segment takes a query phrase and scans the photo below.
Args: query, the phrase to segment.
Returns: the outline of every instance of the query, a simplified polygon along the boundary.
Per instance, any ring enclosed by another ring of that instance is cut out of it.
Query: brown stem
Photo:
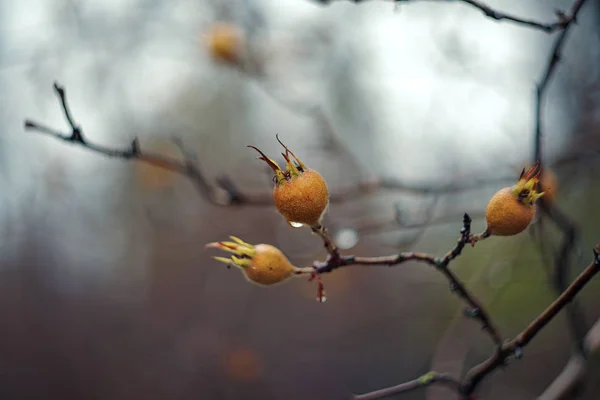
[[[482,380],[499,367],[505,364],[509,357],[521,358],[523,347],[528,345],[535,337],[556,315],[568,305],[585,286],[600,270],[600,243],[594,250],[594,258],[592,263],[570,284],[566,290],[537,317],[519,334],[513,339],[497,347],[495,353],[485,361],[471,369],[460,382],[457,387],[452,383],[448,386],[454,389],[465,399],[469,399]],[[415,389],[424,385],[419,385],[418,379],[388,388],[368,393],[354,398],[372,400]],[[408,258],[432,263],[431,256],[419,253],[407,253]],[[449,377],[450,382],[456,382],[451,376],[444,374]],[[454,279],[449,277],[450,281]]]
[[[534,152],[532,162],[542,161],[541,141],[542,137],[542,104],[547,87],[561,57],[560,53],[568,31],[572,23],[576,22],[577,15],[586,0],[575,0],[572,4],[569,14],[561,16],[562,22],[559,27],[562,29],[553,46],[553,49],[541,80],[537,86],[536,95],[535,133],[534,140]]]
[[[316,234],[323,240],[324,246],[330,256],[339,260],[340,256],[339,251],[333,240],[330,236],[328,230],[322,225],[317,225],[310,228]]]
[[[555,291],[559,294],[566,290],[568,283],[570,268],[572,254],[576,245],[578,234],[578,230],[574,222],[555,205],[551,205],[542,200],[540,207],[545,216],[549,217],[558,227],[564,236],[559,250],[556,254],[552,270],[552,280]],[[587,330],[585,314],[576,299],[567,306],[567,318],[577,350],[584,358],[587,357],[584,345],[584,340]]]
[[[454,248],[449,251],[444,257],[437,257],[429,254],[417,252],[404,252],[394,255],[373,257],[341,256],[329,238],[324,240],[326,246],[332,246],[336,251],[330,252],[326,262],[315,262],[312,267],[298,269],[298,274],[319,274],[328,273],[342,267],[361,265],[366,266],[395,266],[410,261],[416,261],[425,263],[434,267],[446,277],[450,283],[451,291],[455,293],[465,302],[469,305],[467,316],[480,321],[482,327],[490,336],[498,349],[502,344],[502,337],[498,330],[492,322],[490,317],[480,302],[467,289],[457,276],[449,268],[450,262],[460,255],[467,243],[474,243],[473,238],[484,235],[471,235],[471,219],[468,214],[464,214],[461,235]]]

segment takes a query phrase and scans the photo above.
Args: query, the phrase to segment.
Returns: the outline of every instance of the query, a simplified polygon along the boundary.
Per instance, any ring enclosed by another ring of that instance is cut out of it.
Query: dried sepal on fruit
[[[544,192],[543,200],[546,204],[551,206],[555,203],[557,192],[558,194],[559,186],[558,177],[551,168],[545,167],[542,171],[539,180],[537,188],[536,187],[537,192]],[[528,169],[527,165],[523,164],[518,168],[516,170],[520,171],[524,169]]]
[[[485,235],[506,236],[516,235],[526,229],[531,222],[535,214],[536,208],[535,203],[545,192],[537,192],[538,184],[542,171],[540,164],[538,162],[528,170],[523,169],[520,177],[518,181],[514,186],[502,188],[492,197],[487,206],[486,211],[486,217],[487,227]]]
[[[216,60],[224,63],[236,66],[242,62],[242,57],[244,41],[244,37],[240,29],[231,23],[223,22],[216,22],[209,27],[203,34],[204,43],[211,57]]]
[[[259,152],[261,160],[265,161],[275,173],[274,179],[275,183],[273,194],[275,204],[278,211],[287,221],[291,226],[296,227],[306,225],[316,229],[321,229],[321,221],[327,209],[329,202],[329,195],[326,183],[322,176],[316,171],[307,167],[299,158],[282,143],[277,135],[278,142],[286,149],[282,154],[286,162],[285,170],[281,169],[275,161],[269,158],[260,150],[253,146],[247,146]]]
[[[268,244],[263,244],[251,245],[234,236],[230,236],[231,241],[216,242],[207,244],[206,247],[211,248],[217,248],[232,253],[231,258],[221,257],[213,257],[214,259],[227,264],[239,267],[242,270],[249,281],[262,285],[271,285],[282,282],[292,276],[300,273],[298,269],[292,265],[286,256],[277,248]]]

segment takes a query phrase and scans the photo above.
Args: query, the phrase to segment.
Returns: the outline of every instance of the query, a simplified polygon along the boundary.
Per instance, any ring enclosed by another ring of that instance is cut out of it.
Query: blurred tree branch
[[[560,30],[560,34],[554,42],[552,51],[541,79],[537,87],[535,105],[535,126],[533,158],[532,162],[542,161],[542,143],[543,101],[550,81],[561,57],[561,51],[565,41],[568,29],[576,20],[577,16],[586,0],[575,0],[572,4],[568,13],[556,10],[557,21],[552,23],[541,23],[528,19],[516,17],[493,9],[482,2],[467,0],[457,0],[480,9],[487,17],[497,20],[505,20],[549,33]],[[586,369],[586,361],[588,350],[585,344],[585,320],[582,311],[574,298],[569,304],[567,310],[569,324],[574,336],[578,351],[572,358],[563,372],[545,393],[550,398],[566,398],[573,388],[581,385]],[[567,290],[567,284],[570,255],[573,251],[578,235],[578,231],[574,223],[562,212],[555,206],[550,204],[542,198],[540,210],[544,213],[535,229],[541,230],[544,216],[552,220],[563,233],[563,240],[560,251],[556,255],[553,267],[552,278],[555,290],[560,294]],[[320,3],[329,4],[330,0],[316,0]],[[393,0],[397,3],[411,0]],[[390,223],[382,223],[379,227],[388,225]],[[362,0],[351,0],[358,3]]]
[[[457,382],[457,385],[449,385],[464,399],[469,399],[483,379],[500,367],[505,365],[510,358],[520,359],[523,354],[523,350],[535,337],[562,309],[568,305],[583,288],[600,270],[600,243],[594,250],[593,261],[567,288],[561,295],[527,326],[524,330],[511,340],[497,346],[493,355],[483,362],[471,368],[461,380],[451,378],[444,374],[444,382]],[[405,392],[435,382],[430,382],[426,384],[416,385],[411,381],[407,383],[365,394],[353,397],[357,399],[376,399],[386,397],[393,394]],[[580,377],[580,372],[573,373],[570,369],[563,373],[574,376],[570,380],[574,381]],[[424,255],[414,259],[429,262],[429,256]],[[572,387],[565,384],[559,386],[568,389]],[[431,372],[432,376],[436,376],[437,372]],[[599,344],[600,340],[596,340],[595,345]]]
[[[593,261],[556,299],[519,334],[511,340],[505,342],[479,300],[472,295],[456,275],[450,270],[449,265],[462,251],[467,244],[474,244],[487,236],[471,234],[471,218],[465,213],[460,238],[455,247],[442,257],[416,252],[405,252],[389,256],[368,257],[342,256],[333,242],[324,230],[312,230],[320,235],[328,254],[326,261],[315,261],[311,267],[298,269],[296,274],[311,274],[311,280],[324,273],[329,273],[343,267],[354,266],[384,266],[391,267],[410,261],[420,262],[433,266],[449,280],[451,291],[457,294],[468,305],[465,316],[478,320],[495,344],[494,353],[486,360],[470,369],[461,380],[456,379],[446,374],[439,375],[435,372],[431,372],[418,379],[388,388],[353,397],[357,399],[377,399],[400,393],[406,392],[438,382],[447,384],[452,388],[464,399],[469,399],[483,379],[500,367],[505,365],[510,358],[521,359],[523,350],[546,325],[562,310],[571,303],[583,288],[600,270],[600,243],[593,249]],[[322,283],[319,278],[318,299],[320,300],[324,293]]]
[[[421,388],[434,384],[438,384],[446,386],[455,391],[459,391],[460,383],[456,379],[449,374],[439,373],[439,374],[434,371],[431,371],[416,379],[398,385],[362,395],[353,396],[355,400],[370,400],[382,398],[396,394],[409,392]]]
[[[543,134],[543,108],[545,96],[550,82],[558,65],[569,28],[574,23],[579,12],[586,0],[576,0],[572,4],[567,16],[562,11],[558,14],[562,21],[562,28],[552,47],[552,51],[549,57],[541,79],[536,89],[534,149],[532,160],[542,162],[543,158],[542,144]],[[554,204],[550,204],[546,199],[542,199],[540,208],[543,213],[536,229],[542,230],[544,219],[546,217],[553,221],[563,234],[563,240],[559,251],[555,257],[552,274],[552,280],[555,291],[559,294],[566,290],[569,272],[570,259],[575,247],[578,235],[578,230],[573,221]],[[586,324],[584,314],[578,302],[575,298],[567,307],[567,319],[576,347],[576,358],[587,359],[587,354],[585,346]],[[539,240],[543,240],[540,234]],[[580,381],[581,386],[584,381]]]
[[[390,256],[371,257],[341,256],[337,248],[327,234],[320,234],[328,253],[327,261],[321,262],[315,262],[312,267],[299,269],[297,273],[312,274],[318,274],[329,273],[339,268],[356,265],[369,266],[381,266],[392,267],[410,261],[422,262],[432,266],[446,277],[450,283],[451,291],[455,293],[469,305],[467,315],[480,321],[484,330],[489,334],[498,349],[502,343],[502,337],[479,301],[473,296],[450,268],[449,264],[460,255],[467,244],[472,244],[488,236],[471,234],[471,219],[468,214],[464,214],[460,238],[454,248],[441,258],[424,253],[414,252],[405,252]]]
[[[561,31],[554,43],[553,48],[541,80],[537,87],[536,96],[535,135],[533,161],[540,161],[542,164],[542,148],[541,150],[543,112],[542,114],[544,96],[551,78],[561,58],[561,52],[567,34],[572,23],[576,22],[576,18],[581,8],[584,4],[586,0],[575,0],[572,5],[568,16],[561,12],[562,20]]]
[[[273,204],[270,191],[243,192],[226,176],[219,177],[215,185],[210,183],[206,177],[195,155],[185,149],[181,140],[177,138],[173,139],[182,152],[183,160],[176,159],[159,154],[143,151],[140,147],[138,137],[134,138],[128,148],[113,148],[96,144],[88,140],[81,127],[75,122],[66,98],[66,89],[54,82],[54,89],[60,101],[64,115],[70,127],[68,134],[31,120],[26,120],[24,125],[26,129],[30,130],[81,146],[89,150],[106,156],[128,160],[138,160],[188,177],[195,185],[199,192],[209,201],[217,205],[242,205],[269,206]],[[343,202],[372,194],[382,190],[390,190],[408,193],[431,194],[453,193],[506,181],[506,178],[488,179],[467,179],[467,184],[448,184],[436,186],[405,182],[392,177],[385,177],[365,180],[348,187],[340,189],[330,196],[330,202],[335,203]],[[219,189],[227,194],[225,199],[219,196]]]
[[[576,393],[580,390],[582,385],[585,380],[588,370],[587,366],[588,360],[582,357],[580,353],[574,353],[562,371],[556,379],[550,384],[539,398],[539,400],[565,400],[574,398]],[[600,319],[593,326],[585,336],[583,345],[586,354],[591,355],[600,353]]]
[[[573,13],[570,17],[560,10],[555,11],[557,18],[556,22],[546,23],[520,17],[499,11],[489,6],[483,2],[475,0],[428,0],[430,1],[445,2],[447,3],[452,1],[466,4],[478,9],[487,17],[498,21],[505,20],[528,28],[537,29],[549,33],[565,28],[573,19]],[[336,1],[347,1],[355,3],[361,3],[369,0],[311,0],[314,2],[326,5]],[[405,3],[421,1],[424,0],[388,0],[395,3]],[[577,0],[576,3],[582,3],[586,0]]]

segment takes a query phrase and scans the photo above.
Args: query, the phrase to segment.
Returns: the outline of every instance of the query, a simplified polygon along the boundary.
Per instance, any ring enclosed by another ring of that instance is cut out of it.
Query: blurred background
[[[1,0],[0,13],[0,397],[6,399],[339,399],[413,379],[432,369],[459,374],[489,356],[492,346],[477,324],[462,317],[462,306],[438,272],[419,264],[404,264],[396,268],[351,268],[323,276],[329,299],[324,305],[315,301],[316,286],[302,278],[267,289],[248,284],[240,272],[213,261],[203,244],[235,235],[251,243],[269,243],[280,247],[297,266],[325,257],[321,242],[307,228],[291,229],[270,205],[229,205],[220,188],[203,193],[186,178],[133,161],[113,159],[23,128],[27,118],[70,132],[52,87],[54,80],[65,86],[72,112],[91,142],[124,149],[138,136],[142,149],[181,157],[171,138],[177,137],[197,159],[205,178],[212,183],[225,175],[241,191],[269,193],[272,175],[246,146],[252,143],[280,162],[276,133],[308,165],[322,173],[332,194],[381,177],[397,183],[390,188],[333,202],[325,222],[346,254],[381,255],[414,249],[442,255],[455,244],[464,211],[473,216],[475,232],[485,229],[483,214],[489,196],[511,183],[533,156],[535,86],[543,74],[555,35],[485,18],[479,10],[457,2],[335,2],[327,7],[310,0]],[[568,35],[562,59],[547,91],[543,124],[543,158],[558,178],[557,205],[577,226],[578,237],[569,261],[571,278],[591,262],[591,247],[600,240],[600,131],[600,15],[597,0],[589,0]],[[533,235],[529,232],[508,238],[494,238],[467,249],[452,267],[489,309],[505,337],[517,335],[555,296],[548,275],[562,234],[549,219]],[[481,399],[532,399],[541,394],[562,369],[573,351],[573,337],[563,312],[524,351],[524,358],[489,377],[479,390]],[[551,22],[556,8],[567,9],[571,1],[489,0],[489,5],[520,16]],[[583,290],[579,299],[589,328],[599,316],[598,280]],[[211,40],[217,23],[240,42],[231,56]],[[596,367],[579,399],[596,399],[600,384]],[[394,397],[400,399],[434,399],[432,392],[423,390]]]

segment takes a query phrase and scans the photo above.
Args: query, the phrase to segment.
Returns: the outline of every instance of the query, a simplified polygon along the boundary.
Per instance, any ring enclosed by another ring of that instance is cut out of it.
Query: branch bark
[[[551,33],[564,28],[570,23],[569,17],[560,11],[556,11],[557,17],[556,21],[547,23],[538,21],[532,19],[519,17],[512,14],[503,12],[495,9],[480,1],[474,0],[455,0],[453,1],[466,4],[479,10],[487,17],[497,21],[506,21],[528,28],[540,30],[546,33]],[[338,0],[312,0],[318,3],[326,5]],[[403,3],[416,2],[420,0],[389,0],[395,3]],[[346,0],[350,2],[357,3],[365,2],[368,0]],[[429,0],[432,1],[437,1],[441,2],[441,0]]]
[[[515,338],[502,346],[499,352],[497,352],[487,360],[470,370],[461,384],[461,395],[470,395],[483,378],[505,363],[509,357],[522,358],[522,350],[564,307],[570,303],[581,290],[600,270],[600,244],[598,244],[594,250],[594,258],[592,262],[569,286],[559,297],[526,328]]]
[[[410,381],[394,386],[376,391],[361,395],[357,395],[352,398],[355,400],[370,400],[379,399],[397,394],[409,392],[417,389],[426,387],[434,384],[443,385],[455,391],[457,391],[459,387],[459,382],[449,374],[439,374],[433,371],[432,371],[414,380]]]
[[[519,360],[523,355],[523,350],[552,319],[572,301],[575,297],[600,270],[600,243],[593,250],[594,257],[590,265],[569,285],[565,291],[538,316],[520,333],[513,339],[504,343],[497,347],[493,355],[483,362],[469,370],[456,388],[457,393],[464,399],[469,399],[481,382],[498,368],[506,364],[507,360],[513,357]],[[394,388],[402,388],[406,386],[397,385],[393,387],[368,393],[354,398],[369,399],[376,399],[386,397],[393,393],[398,393],[402,390],[394,391]],[[600,322],[588,336],[588,342],[600,348]],[[416,260],[421,260],[429,263],[429,257],[415,254]],[[412,389],[411,381],[405,385]]]
[[[156,153],[147,152],[142,150],[137,137],[132,140],[130,146],[123,148],[114,148],[96,144],[90,141],[84,133],[80,125],[76,123],[69,106],[65,88],[54,82],[54,90],[59,99],[63,113],[70,127],[70,132],[66,133],[37,122],[27,119],[24,124],[25,129],[86,148],[91,151],[105,156],[127,160],[135,160],[153,165],[187,177],[194,184],[198,191],[205,199],[213,204],[223,206],[241,205],[252,206],[273,206],[272,192],[268,191],[242,192],[229,177],[223,176],[217,179],[216,184],[212,184],[206,176],[195,155],[184,147],[182,140],[176,138],[172,139],[182,151],[183,161]],[[434,194],[455,193],[478,188],[496,183],[496,181],[477,179],[467,180],[468,184],[430,185],[406,182],[390,177],[365,180],[348,187],[340,189],[330,195],[330,203],[341,203],[371,195],[385,190],[417,194]],[[219,191],[224,191],[227,196],[224,200],[219,195]]]
[[[587,376],[588,370],[588,359],[583,357],[580,353],[574,353],[571,357],[562,371],[540,396],[537,400],[565,400],[572,399],[580,389]],[[587,333],[584,340],[584,349],[586,354],[590,356],[600,353],[600,320],[598,320]]]
[[[339,268],[358,265],[365,266],[385,266],[390,267],[399,265],[409,261],[421,262],[432,266],[447,278],[450,284],[450,290],[462,299],[468,306],[465,315],[476,320],[480,321],[483,330],[487,332],[499,351],[503,341],[502,336],[481,303],[465,286],[454,272],[449,268],[449,264],[460,255],[467,244],[474,245],[476,241],[482,240],[488,237],[487,233],[475,235],[471,234],[471,219],[467,213],[463,215],[463,226],[460,231],[461,235],[454,248],[442,257],[437,257],[430,254],[418,252],[404,252],[389,256],[368,257],[350,256],[341,256],[327,235],[321,235],[329,254],[325,262],[314,262],[312,267],[298,269],[298,274],[311,274],[311,278],[317,275],[331,272]],[[323,290],[320,285],[319,290]]]

